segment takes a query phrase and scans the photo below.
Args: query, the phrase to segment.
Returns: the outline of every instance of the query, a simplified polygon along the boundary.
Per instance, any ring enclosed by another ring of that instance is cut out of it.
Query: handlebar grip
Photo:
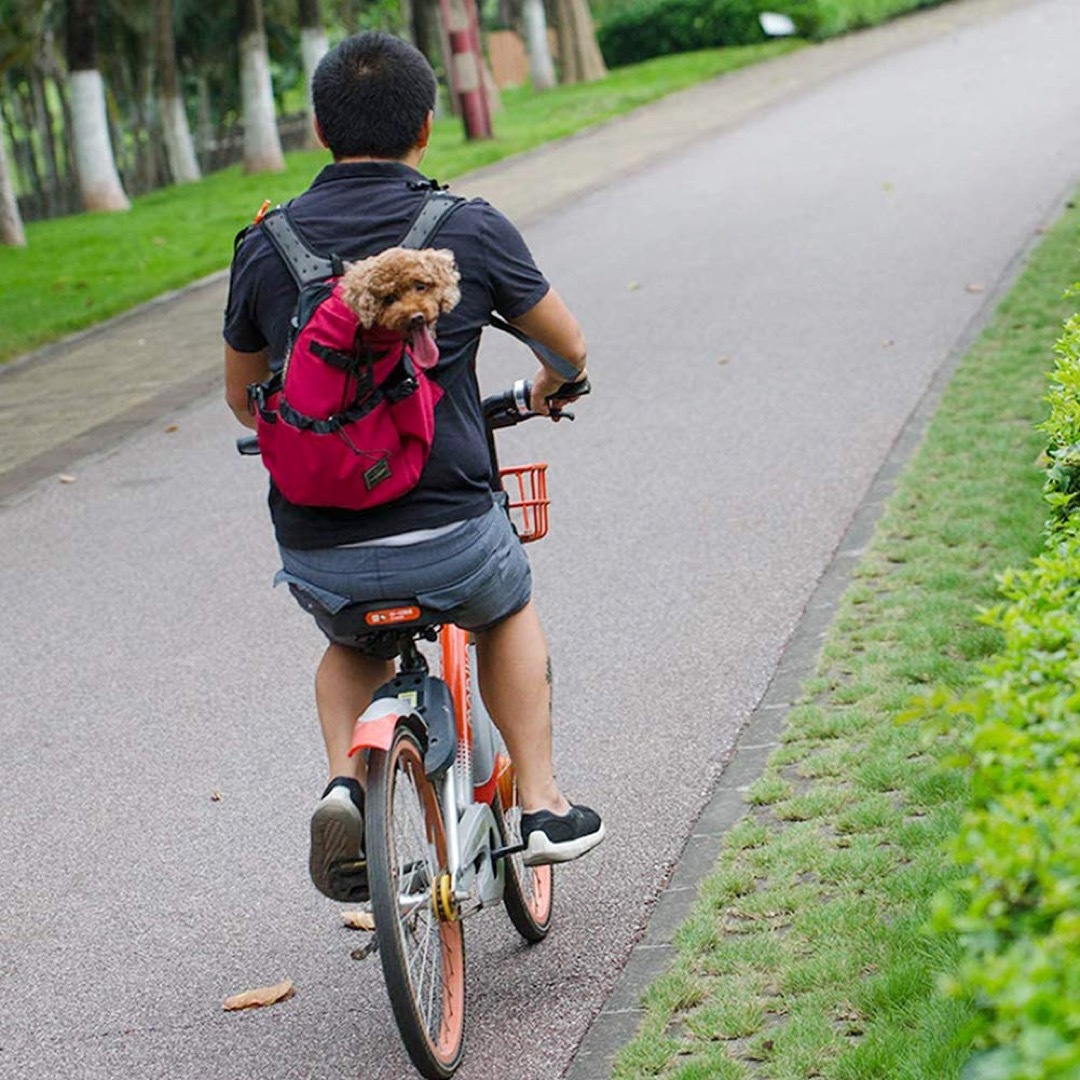
[[[577,381],[564,383],[552,394],[547,397],[547,402],[571,400],[588,395],[591,391],[591,386],[587,377],[583,377]]]

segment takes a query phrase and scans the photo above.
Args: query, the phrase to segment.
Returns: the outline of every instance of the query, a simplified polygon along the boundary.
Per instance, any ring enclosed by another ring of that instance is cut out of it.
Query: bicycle
[[[413,1064],[424,1077],[443,1080],[457,1071],[464,1053],[465,985],[464,918],[502,902],[515,929],[528,943],[542,942],[551,927],[554,879],[551,865],[526,867],[521,857],[520,812],[512,763],[475,687],[475,648],[467,631],[442,623],[442,617],[410,597],[398,601],[350,604],[343,611],[361,633],[383,632],[394,640],[400,654],[398,673],[380,688],[356,724],[351,753],[366,752],[368,770],[365,824],[366,869],[376,937],[369,949],[378,951],[396,1025]],[[520,379],[513,388],[482,402],[497,498],[510,514],[523,544],[542,539],[549,526],[545,463],[499,468],[493,432],[543,414],[530,412],[530,383]],[[573,419],[573,414],[557,405],[589,393],[588,380],[562,385],[550,399],[553,420]],[[418,643],[426,641],[438,644],[441,675],[433,676]],[[241,452],[258,453],[249,436]]]

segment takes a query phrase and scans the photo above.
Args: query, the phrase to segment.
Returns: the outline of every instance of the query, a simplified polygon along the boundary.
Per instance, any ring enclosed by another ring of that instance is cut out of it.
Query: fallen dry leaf
[[[179,425],[174,423],[169,425],[164,429],[166,433],[173,433],[179,430]]]
[[[966,291],[973,294],[978,294],[985,291],[985,285],[981,283],[971,283],[966,286]]]
[[[222,793],[218,790],[214,790],[210,797],[211,801],[218,802],[222,800]]]
[[[717,363],[720,365],[726,365],[731,361],[731,357],[728,355],[723,355],[717,358]]]
[[[633,281],[628,283],[628,291],[638,291],[641,287],[640,282]]]
[[[349,928],[367,931],[373,931],[375,927],[373,915],[369,912],[363,911],[342,911],[342,917],[344,925]]]
[[[223,1004],[224,1011],[236,1011],[249,1008],[266,1006],[286,1000],[294,995],[294,988],[291,980],[284,980],[273,986],[260,988],[239,993],[226,998]]]
[[[77,478],[75,476],[68,474],[60,474],[58,478],[60,483],[66,484],[70,484],[75,483]]]

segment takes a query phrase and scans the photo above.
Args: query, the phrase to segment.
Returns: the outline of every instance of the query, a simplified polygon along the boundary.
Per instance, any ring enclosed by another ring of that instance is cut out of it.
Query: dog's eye
[[[385,296],[381,299],[381,303],[385,306],[389,306],[396,302],[397,302],[398,298],[396,294],[390,294]]]
[[[418,281],[414,283],[414,287],[415,291],[420,292],[424,292],[428,288],[428,284],[422,281]]]

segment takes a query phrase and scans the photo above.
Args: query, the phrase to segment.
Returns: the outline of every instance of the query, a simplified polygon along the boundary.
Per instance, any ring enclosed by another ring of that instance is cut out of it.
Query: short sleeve
[[[250,232],[237,246],[231,266],[229,290],[224,319],[223,335],[227,344],[239,352],[256,353],[267,346],[267,338],[253,319],[257,285],[252,254],[255,245]]]
[[[550,285],[536,265],[533,256],[517,228],[503,215],[493,207],[477,199],[483,213],[480,235],[484,250],[494,308],[504,318],[513,319],[531,310],[550,291]]]

